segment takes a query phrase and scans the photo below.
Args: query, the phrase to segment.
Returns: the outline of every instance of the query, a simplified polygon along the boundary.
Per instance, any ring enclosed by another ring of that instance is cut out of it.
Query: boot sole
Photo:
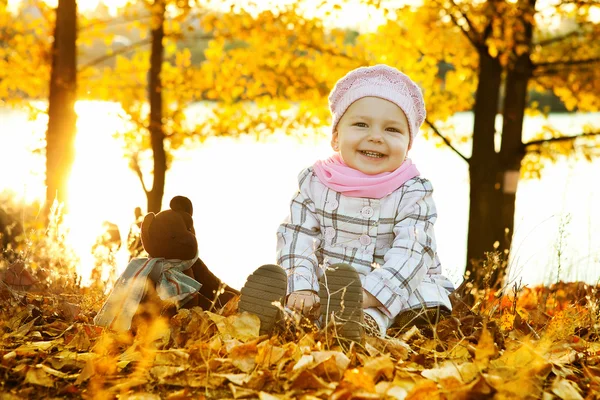
[[[359,275],[353,268],[346,264],[336,264],[331,266],[332,270],[327,270],[324,275],[323,279],[320,283],[319,295],[320,299],[322,320],[326,327],[331,320],[332,312],[338,322],[338,320],[343,323],[338,332],[338,336],[342,338],[356,342],[361,342],[363,335],[362,286]]]
[[[280,309],[271,303],[279,301],[283,306],[287,288],[287,274],[280,266],[274,265],[264,265],[255,270],[248,278],[242,289],[239,304],[239,312],[245,311],[257,315],[261,321],[260,326],[260,335],[270,334],[277,320]]]

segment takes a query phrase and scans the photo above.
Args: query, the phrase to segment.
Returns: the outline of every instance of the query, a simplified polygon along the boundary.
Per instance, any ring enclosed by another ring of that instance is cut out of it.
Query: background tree
[[[535,112],[535,105],[527,101],[530,90],[553,91],[571,109],[577,104],[580,110],[598,111],[597,85],[600,81],[597,68],[600,52],[594,37],[598,34],[598,24],[589,18],[589,10],[596,2],[578,2],[576,6],[571,2],[538,5],[532,0],[513,1],[491,0],[483,3],[444,1],[431,2],[417,9],[405,8],[398,11],[372,41],[378,61],[386,58],[406,69],[405,48],[414,45],[412,55],[418,54],[421,66],[426,58],[431,57],[430,76],[442,76],[441,68],[450,64],[450,71],[444,74],[443,83],[417,75],[429,99],[429,126],[469,164],[470,184],[470,208],[466,274],[480,272],[478,260],[484,259],[486,252],[502,251],[507,258],[513,233],[515,196],[519,177],[539,170],[542,160],[554,155],[539,149],[550,143],[572,144],[576,137],[549,136],[541,131],[539,138],[530,142],[523,142],[523,120],[527,111]],[[472,108],[474,115],[471,153],[468,158],[454,147],[456,143],[435,126],[455,112]],[[473,276],[479,286],[500,284],[505,271],[497,270]],[[406,45],[394,46],[401,32],[409,32],[420,40],[408,41]],[[501,147],[496,147],[496,117],[503,113],[503,123],[499,138]],[[551,27],[558,19],[572,30],[564,32]],[[443,107],[437,99],[448,102],[453,96],[457,100],[454,107]],[[593,132],[583,132],[578,137],[591,137]],[[475,99],[461,98],[461,92],[465,93]],[[444,96],[441,91],[458,91]],[[463,84],[455,84],[457,75]],[[551,21],[543,15],[553,16]]]
[[[77,94],[77,50],[76,46],[77,38],[77,9],[76,0],[59,0],[56,10],[56,16],[52,54],[48,108],[48,127],[46,135],[46,210],[54,199],[62,203],[66,203],[68,198],[68,180],[75,157],[76,116],[75,105]]]

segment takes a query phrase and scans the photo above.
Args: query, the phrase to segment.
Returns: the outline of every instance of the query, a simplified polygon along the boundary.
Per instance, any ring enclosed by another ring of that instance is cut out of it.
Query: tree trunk
[[[76,92],[76,49],[77,27],[77,9],[76,0],[59,0],[56,10],[56,21],[52,57],[52,63],[49,92],[48,117],[48,124],[46,136],[46,198],[45,215],[47,216],[54,199],[64,203],[68,208],[68,182],[75,156],[76,116],[75,110]]]
[[[488,53],[486,46],[482,46],[478,49],[480,58],[478,83],[474,108],[473,149],[469,167],[470,181],[470,205],[467,252],[467,263],[466,272],[475,282],[480,281],[480,270],[474,263],[478,260],[483,259],[486,252],[492,251],[496,239],[494,225],[496,223],[501,201],[499,195],[498,175],[499,169],[499,159],[494,146],[495,120],[498,108],[501,81],[502,67],[497,58],[491,57]]]
[[[151,190],[147,192],[147,211],[158,213],[161,209],[164,192],[165,178],[167,166],[166,161],[166,154],[164,146],[163,115],[163,103],[161,73],[163,61],[164,48],[163,44],[164,32],[165,4],[163,0],[155,0],[156,12],[151,34],[151,47],[149,81],[149,95],[150,113],[149,130],[153,155],[153,185]]]
[[[527,51],[515,56],[514,64],[509,66],[505,86],[505,95],[503,105],[503,117],[502,140],[500,155],[502,182],[502,201],[499,230],[496,235],[502,238],[499,249],[508,257],[514,231],[514,219],[516,194],[521,164],[525,154],[522,139],[522,135],[525,110],[527,106],[528,84],[533,72],[533,67],[530,57],[530,51],[533,35],[533,28],[532,23],[536,0],[524,0],[519,2],[521,14],[517,23],[522,26],[523,37],[516,43],[522,46],[526,46]],[[498,270],[494,280],[500,282],[504,276],[506,271]]]

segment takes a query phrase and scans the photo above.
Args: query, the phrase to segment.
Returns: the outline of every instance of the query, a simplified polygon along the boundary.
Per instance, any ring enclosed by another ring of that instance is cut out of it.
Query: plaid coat
[[[381,310],[388,318],[394,318],[402,311],[427,307],[444,306],[451,310],[448,294],[454,289],[451,282],[441,274],[442,270],[436,250],[434,226],[437,216],[432,194],[433,188],[428,180],[418,177],[412,179],[390,194],[380,199],[347,197],[325,186],[309,167],[299,174],[299,190],[292,200],[290,214],[278,230],[277,256],[278,262],[288,273],[288,293],[300,290],[318,290],[323,268],[336,263],[346,263],[354,267],[360,274],[363,288],[377,298],[384,306]]]

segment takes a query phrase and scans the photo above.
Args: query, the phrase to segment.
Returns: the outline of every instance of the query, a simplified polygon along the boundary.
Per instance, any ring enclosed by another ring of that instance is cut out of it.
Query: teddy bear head
[[[193,209],[191,201],[187,198],[182,196],[175,196],[170,203],[170,209],[162,211],[157,214],[152,213],[148,213],[144,218],[141,229],[142,243],[145,250],[151,257],[158,258],[188,260],[192,259],[196,256],[198,249],[197,241],[192,219]]]

